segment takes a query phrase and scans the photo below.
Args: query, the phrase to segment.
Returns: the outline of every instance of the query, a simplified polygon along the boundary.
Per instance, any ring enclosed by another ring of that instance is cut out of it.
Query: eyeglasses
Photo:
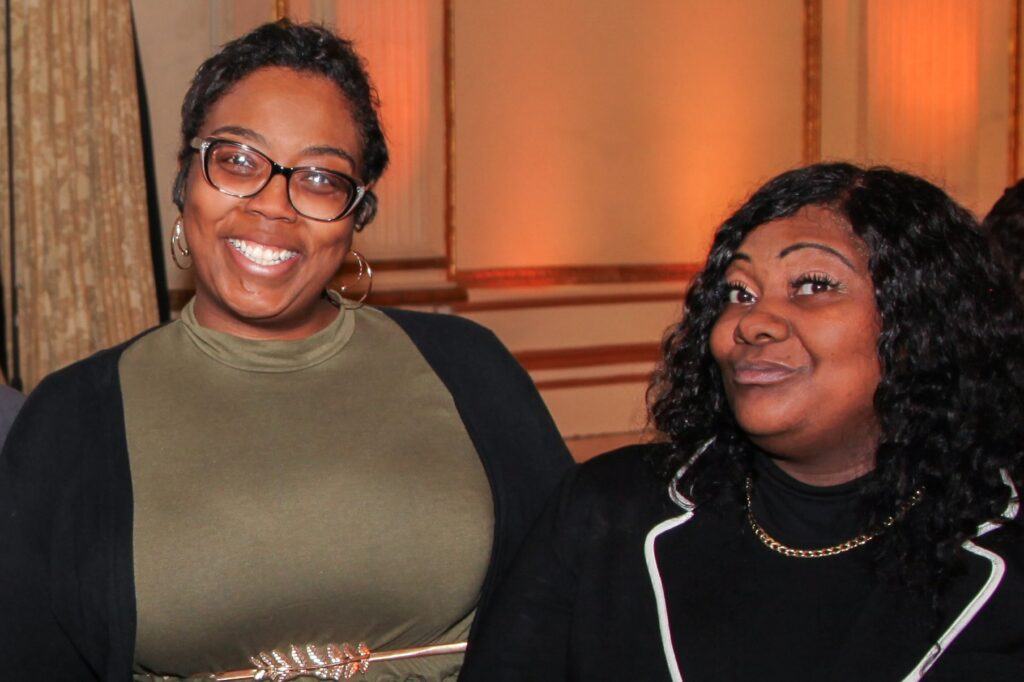
[[[351,214],[367,194],[367,187],[352,177],[339,172],[311,166],[287,167],[280,165],[261,152],[245,144],[219,138],[193,138],[190,146],[200,153],[204,176],[208,183],[222,193],[239,198],[250,198],[263,190],[274,176],[279,174],[285,177],[289,202],[296,212],[308,218],[327,222],[339,220]]]

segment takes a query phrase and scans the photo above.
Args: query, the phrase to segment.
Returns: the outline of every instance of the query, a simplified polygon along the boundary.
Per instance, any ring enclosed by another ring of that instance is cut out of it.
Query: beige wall
[[[959,201],[982,217],[1009,182],[1008,158],[1011,17],[1014,0],[823,0],[822,151],[825,158],[851,159],[865,164],[886,164],[916,172],[942,185]]]
[[[632,3],[585,0],[520,0],[516,2],[455,0],[454,21],[456,261],[460,269],[550,265],[691,262],[703,259],[713,227],[756,183],[801,161],[802,11],[801,0],[777,0],[773,2],[672,0]]]
[[[679,317],[684,282],[659,280],[658,270],[641,270],[648,281],[622,282],[615,266],[700,263],[716,224],[764,179],[800,163],[804,138],[804,0],[644,0],[450,0],[454,182],[449,196],[445,183],[443,0],[291,0],[293,16],[323,21],[357,40],[379,87],[395,165],[379,186],[383,215],[356,243],[374,261],[445,256],[445,201],[453,199],[454,263],[463,283],[470,282],[466,302],[424,304],[425,308],[462,314],[489,326],[526,362],[566,436],[636,430],[644,425],[643,391],[663,329]],[[823,157],[903,165],[948,185],[955,196],[977,212],[986,210],[1008,180],[1010,0],[822,0],[821,145]],[[175,214],[169,199],[181,97],[193,70],[220,43],[271,16],[273,0],[134,1],[149,98],[164,228],[169,230]],[[447,291],[457,286],[436,268],[378,274],[379,289]],[[501,270],[527,275],[548,266],[563,266],[545,286],[477,288],[471,276]],[[170,267],[171,288],[188,287],[187,277]],[[573,267],[592,273],[584,284],[565,276]]]
[[[523,0],[516,2],[453,0],[455,262],[460,273],[510,268],[527,272],[538,267],[698,263],[703,260],[714,228],[755,186],[776,173],[801,163],[803,4],[800,0],[767,2],[679,0],[631,3],[578,0]],[[586,286],[568,285],[526,289],[472,290],[464,314],[494,329],[515,352],[559,351],[566,366],[531,371],[565,435],[604,433],[640,429],[645,425],[644,388],[662,331],[680,317],[683,282],[625,283],[610,281]],[[535,298],[561,299],[562,305],[530,306]],[[511,306],[495,310],[473,309],[497,301]]]

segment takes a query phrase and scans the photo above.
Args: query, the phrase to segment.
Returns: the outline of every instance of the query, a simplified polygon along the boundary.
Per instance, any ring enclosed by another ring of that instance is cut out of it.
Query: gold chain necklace
[[[881,526],[877,529],[832,546],[816,549],[800,549],[787,546],[775,539],[765,531],[755,519],[752,508],[753,478],[748,476],[745,483],[746,501],[746,514],[752,530],[757,538],[769,549],[785,556],[800,558],[820,558],[834,556],[862,546],[880,535],[905,515],[907,511],[921,500],[924,492],[923,488],[918,488],[907,502],[900,504],[898,511],[893,515],[884,520]]]

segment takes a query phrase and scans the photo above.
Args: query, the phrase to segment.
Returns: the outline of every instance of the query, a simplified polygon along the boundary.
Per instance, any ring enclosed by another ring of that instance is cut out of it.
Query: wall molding
[[[512,353],[527,371],[563,369],[637,363],[656,363],[661,357],[661,348],[659,343],[635,343],[633,344],[615,344],[607,345],[518,351]]]
[[[456,274],[455,194],[455,136],[454,115],[455,99],[454,76],[454,44],[452,0],[444,0],[443,15],[443,57],[444,101],[445,153],[445,185],[444,230],[446,267],[448,279],[454,279]]]
[[[468,296],[466,291],[462,286],[450,286],[392,288],[372,291],[365,301],[368,305],[397,307],[406,306],[448,306],[466,301]],[[194,289],[168,289],[169,306],[172,313],[179,313],[182,309],[195,294]],[[354,292],[353,296],[359,295]]]
[[[1021,101],[1021,64],[1022,15],[1021,8],[1022,0],[1010,0],[1009,41],[1009,110],[1008,135],[1007,185],[1011,186],[1016,183],[1019,177],[1020,133]]]
[[[379,261],[368,259],[370,265],[374,271],[382,272],[439,269],[447,268],[447,260],[443,257],[417,257],[415,258],[393,259],[383,259]],[[358,271],[358,263],[353,259],[347,259],[340,268],[339,273],[354,273]]]
[[[579,295],[532,297],[517,297],[497,300],[471,301],[454,305],[453,312],[460,314],[469,313],[542,308],[635,303],[648,303],[670,301],[682,302],[686,292],[681,289],[675,292],[621,293],[590,295],[583,294]]]
[[[804,0],[803,90],[803,164],[812,164],[821,160],[821,114],[822,72],[822,0]]]
[[[683,281],[691,280],[704,267],[698,263],[678,263],[674,264],[628,264],[491,268],[457,271],[455,281],[468,288],[499,287],[530,287],[575,284],[596,284]]]
[[[572,378],[544,380],[535,382],[537,389],[542,391],[547,390],[555,390],[571,388],[581,388],[630,383],[639,383],[646,384],[650,382],[651,373],[627,373],[596,377]]]

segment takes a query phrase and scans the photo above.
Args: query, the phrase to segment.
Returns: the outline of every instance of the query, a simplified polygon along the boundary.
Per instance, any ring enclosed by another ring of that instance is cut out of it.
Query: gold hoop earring
[[[175,223],[170,242],[172,259],[179,269],[186,270],[190,268],[192,264],[191,260],[183,265],[180,258],[191,258],[191,252],[187,245],[181,245],[184,239],[183,220],[179,215]]]
[[[373,277],[373,271],[369,262],[356,250],[350,250],[358,264],[358,272],[356,280],[353,284],[359,284],[363,279],[367,279],[365,290],[361,297],[352,305],[345,305],[346,309],[354,310],[362,307],[372,291]],[[349,290],[350,285],[343,285],[339,287],[339,292],[344,296]]]

